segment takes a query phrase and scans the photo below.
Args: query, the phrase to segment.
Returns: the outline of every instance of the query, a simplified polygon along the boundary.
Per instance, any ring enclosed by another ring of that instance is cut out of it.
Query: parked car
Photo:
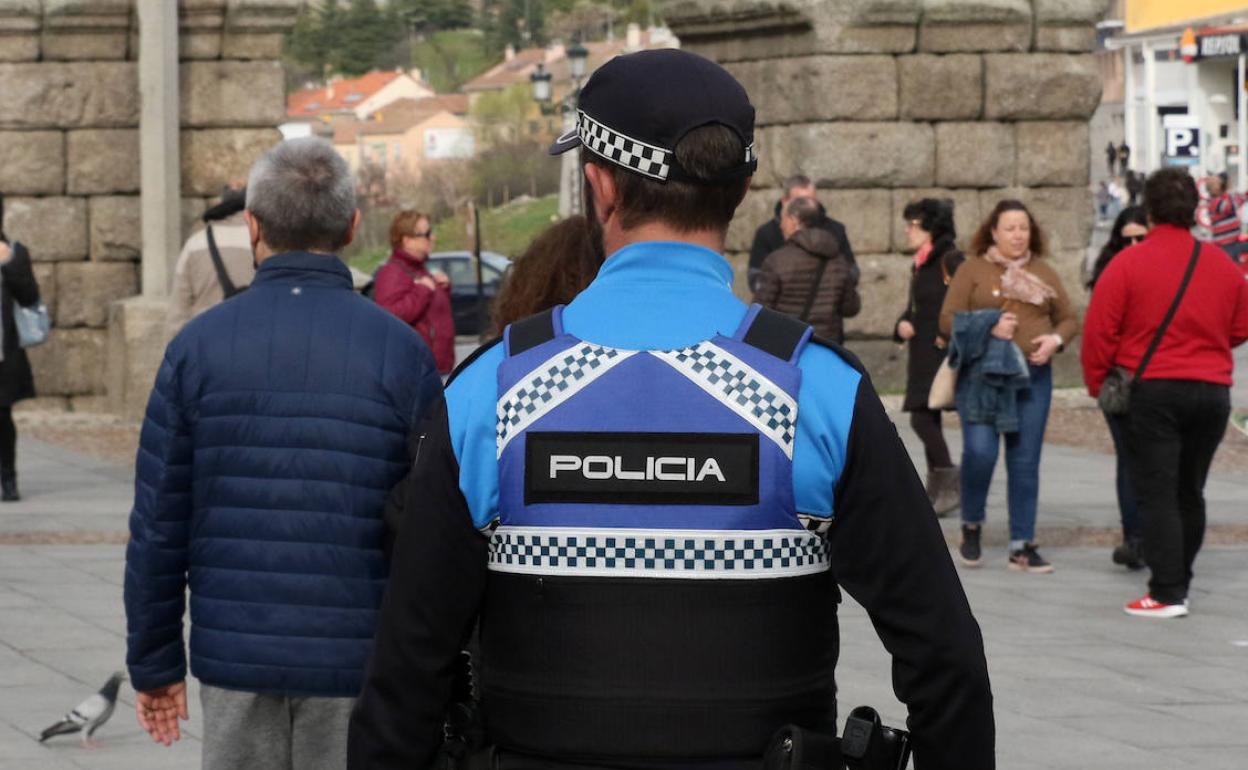
[[[498,291],[503,277],[511,264],[511,260],[504,255],[488,251],[482,251],[483,309],[478,304],[476,268],[471,251],[448,251],[431,253],[427,263],[428,270],[444,272],[449,278],[452,285],[451,297],[454,324],[457,335],[477,335],[483,331],[482,322],[488,327],[489,319],[489,307]],[[372,299],[373,284],[371,279],[361,292]],[[376,269],[372,275],[375,280]]]

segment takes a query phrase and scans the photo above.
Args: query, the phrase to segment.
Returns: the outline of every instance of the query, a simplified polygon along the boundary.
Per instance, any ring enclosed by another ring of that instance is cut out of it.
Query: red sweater
[[[1081,357],[1086,385],[1090,394],[1096,397],[1110,368],[1116,365],[1135,371],[1172,301],[1188,265],[1194,241],[1189,231],[1169,224],[1155,227],[1142,242],[1127,248],[1114,258],[1097,283],[1085,317]],[[1233,361],[1230,349],[1248,340],[1248,281],[1233,261],[1218,247],[1204,243],[1189,286],[1172,321],[1144,374],[1144,380],[1165,379],[1194,380],[1229,385],[1232,381]]]
[[[421,335],[433,353],[438,372],[445,375],[453,369],[455,361],[455,334],[449,285],[432,290],[418,282],[423,278],[431,275],[423,262],[419,262],[397,248],[388,261],[378,272],[375,279],[374,296],[377,303],[408,324]]]

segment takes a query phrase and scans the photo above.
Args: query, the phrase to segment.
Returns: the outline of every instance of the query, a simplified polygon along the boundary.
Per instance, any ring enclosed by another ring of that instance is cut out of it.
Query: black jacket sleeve
[[[922,484],[869,379],[864,375],[859,387],[848,444],[846,464],[835,491],[835,515],[829,536],[837,580],[867,611],[883,643],[893,658],[893,685],[898,698],[908,706],[917,770],[991,770],[995,767],[993,703],[982,638]]]
[[[403,519],[393,551],[390,578],[383,603],[374,648],[363,690],[351,715],[348,744],[349,770],[393,770],[429,767],[442,741],[442,728],[450,700],[455,662],[473,627],[485,589],[487,562],[487,540],[473,525],[468,505],[459,488],[459,467],[451,445],[445,402],[434,407],[414,465],[406,480]]]
[[[0,267],[4,288],[10,293],[17,304],[24,306],[30,306],[40,301],[40,294],[38,285],[33,273],[33,269],[30,256],[25,246],[20,243],[12,243],[12,256],[9,262]]]
[[[783,245],[784,240],[777,220],[772,219],[761,225],[756,231],[751,248],[749,262],[749,268],[753,270],[761,269],[764,261],[768,255]]]

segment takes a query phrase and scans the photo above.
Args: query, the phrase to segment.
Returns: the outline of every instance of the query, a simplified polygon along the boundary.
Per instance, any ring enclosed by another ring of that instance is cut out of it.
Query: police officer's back
[[[352,719],[351,768],[427,767],[440,745],[457,653],[479,620],[483,656],[479,686],[486,736],[506,766],[758,768],[769,738],[786,723],[833,734],[839,582],[867,609],[894,661],[895,690],[908,707],[919,769],[993,767],[993,718],[982,641],[920,481],[866,376],[849,354],[812,338],[805,325],[741,302],[731,294],[732,269],[719,254],[727,227],[754,170],[753,109],[743,89],[720,67],[684,51],[650,51],[617,58],[597,71],[582,92],[577,131],[560,139],[552,153],[583,147],[590,215],[601,223],[607,259],[597,279],[568,306],[517,323],[461,367],[423,432],[368,680]]]

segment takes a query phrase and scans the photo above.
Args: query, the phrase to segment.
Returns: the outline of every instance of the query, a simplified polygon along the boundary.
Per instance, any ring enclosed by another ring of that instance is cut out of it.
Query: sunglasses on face
[[[418,238],[427,238],[432,239],[433,235],[433,230],[434,229],[430,228],[423,232],[413,232],[409,234],[409,237]]]
[[[1129,236],[1124,236],[1123,239],[1126,243],[1133,244],[1139,243],[1145,239],[1146,235],[1131,235]]]

